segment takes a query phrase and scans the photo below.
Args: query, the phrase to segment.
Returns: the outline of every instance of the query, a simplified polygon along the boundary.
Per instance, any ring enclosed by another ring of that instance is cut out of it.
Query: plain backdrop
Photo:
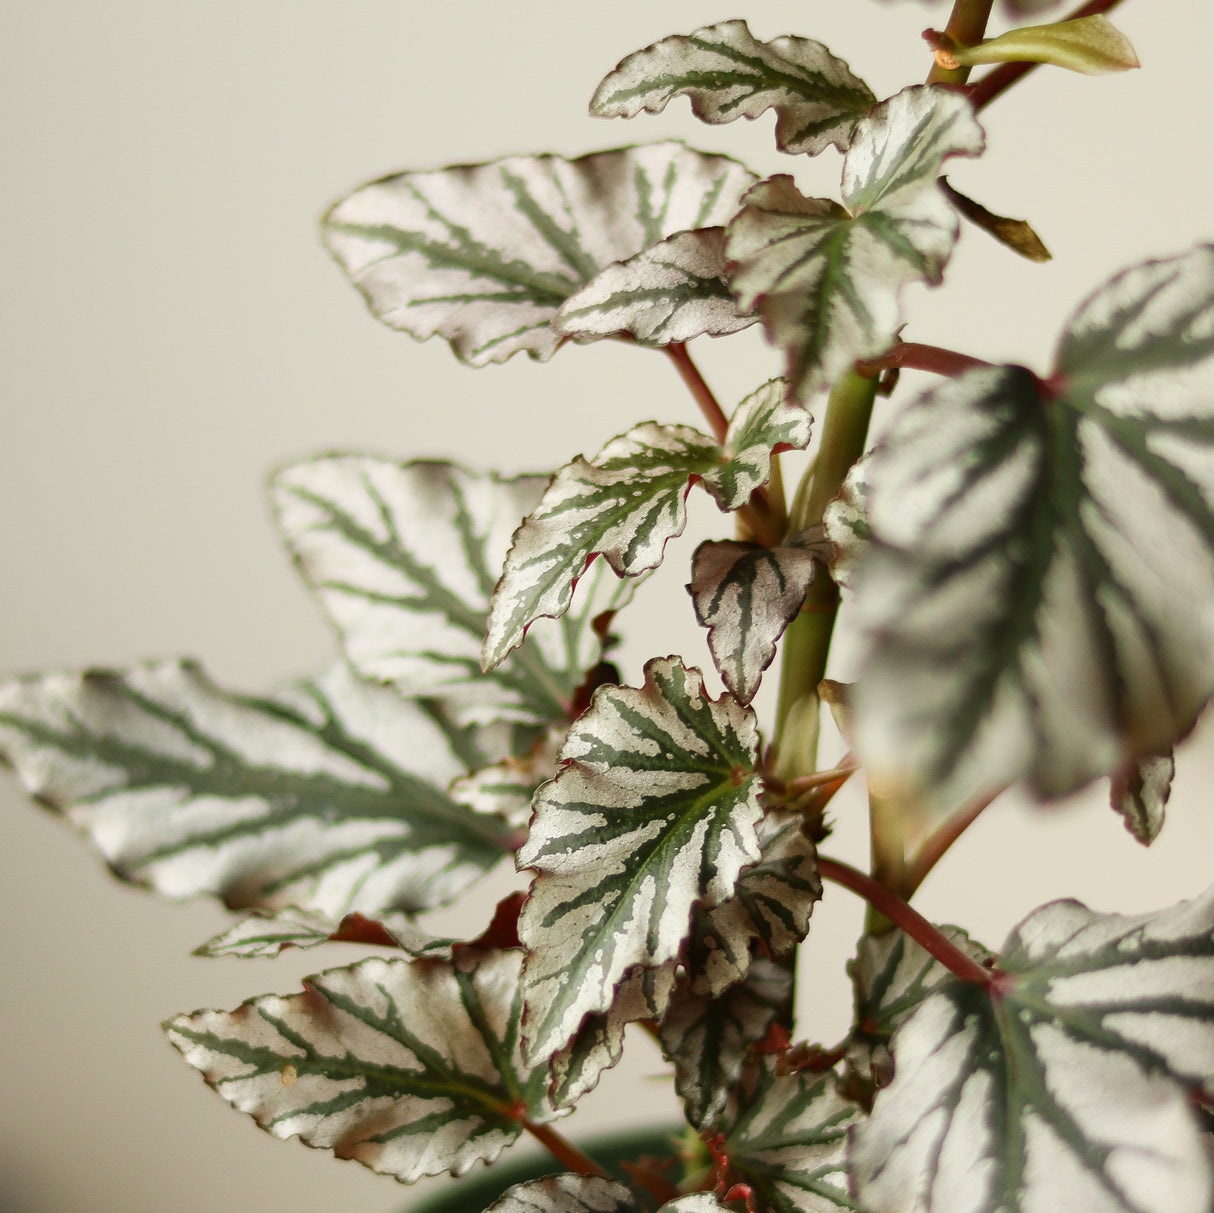
[[[0,7],[0,335],[0,672],[23,672],[191,653],[233,689],[261,690],[329,661],[334,643],[276,543],[262,495],[266,470],[307,453],[335,449],[456,457],[473,466],[550,470],[641,420],[696,421],[692,406],[663,358],[610,344],[562,350],[552,362],[467,370],[440,341],[421,345],[378,326],[320,249],[317,216],[344,191],[389,171],[548,149],[568,154],[672,135],[739,156],[761,172],[792,171],[808,193],[837,192],[839,157],[792,161],[772,151],[771,121],[703,128],[677,100],[666,115],[611,125],[585,116],[592,87],[624,55],[668,33],[745,15],[760,38],[795,32],[824,40],[883,96],[922,78],[930,66],[918,31],[942,8],[874,0],[766,0],[748,12],[674,0],[438,4],[416,0],[5,0]],[[226,921],[213,904],[169,905],[112,881],[84,844],[2,778],[0,796],[0,1209],[5,1213],[216,1213],[400,1210],[412,1195],[391,1180],[262,1133],[210,1093],[161,1038],[157,1021],[177,1012],[295,988],[301,974],[353,958],[343,950],[266,962],[202,961],[187,954]],[[988,155],[950,168],[953,183],[999,212],[1030,218],[1056,257],[1045,267],[1021,261],[972,228],[965,231],[942,291],[907,291],[908,337],[1045,369],[1058,330],[1079,300],[1123,265],[1214,237],[1208,101],[1214,9],[1199,0],[1137,0],[1116,14],[1143,60],[1143,71],[1096,80],[1043,70],[987,112]],[[1185,747],[1166,831],[1149,852],[1136,845],[1108,809],[1104,787],[1044,811],[1010,798],[986,814],[922,890],[928,915],[962,923],[993,947],[1031,907],[1070,894],[1102,909],[1150,909],[1199,892],[1210,881],[1214,820],[1207,802],[1211,746],[1198,737]],[[627,678],[652,654],[707,658],[682,587],[695,539],[729,530],[706,497],[625,624]],[[832,1041],[846,1025],[849,995],[842,969],[861,921],[854,897],[831,889],[817,912],[800,985],[805,1032]],[[660,1057],[638,1036],[627,1061],[565,1126],[579,1140],[602,1126],[677,1121]],[[694,351],[721,397],[733,403],[779,368],[755,330]],[[833,854],[865,862],[863,808],[854,791],[838,799]],[[927,381],[910,375],[883,417]],[[845,633],[835,673],[849,672]]]

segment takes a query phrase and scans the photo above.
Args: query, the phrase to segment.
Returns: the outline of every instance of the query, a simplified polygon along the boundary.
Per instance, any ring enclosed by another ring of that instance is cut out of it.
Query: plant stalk
[[[955,351],[927,344],[911,342],[900,342],[885,354],[873,359],[859,361],[854,365],[857,373],[869,377],[876,377],[886,370],[895,368],[919,370],[950,377],[958,375],[969,370],[993,365],[984,360]]]
[[[922,842],[905,868],[901,890],[902,895],[907,898],[911,897],[934,867],[957,840],[993,801],[999,793],[980,799],[965,807],[950,816]]]
[[[819,855],[818,868],[822,878],[847,888],[856,893],[913,939],[961,980],[989,988],[994,984],[995,975],[961,950],[936,927],[903,900],[872,877],[844,863]]]
[[[869,788],[869,810],[871,869],[872,878],[882,887],[895,894],[905,896],[907,858],[906,853],[906,819],[905,804],[901,800],[880,795]],[[891,918],[880,912],[878,907],[870,903],[865,930],[870,934],[877,935],[886,933],[895,925]]]
[[[728,430],[728,421],[717,399],[691,358],[684,343],[665,345],[664,350],[693,396],[717,441],[723,444]]]
[[[994,0],[956,0],[944,31],[945,35],[959,45],[965,47],[973,46],[983,41]],[[936,63],[927,77],[927,84],[946,84],[963,85],[967,81],[970,69],[963,67],[948,69]]]
[[[864,452],[878,380],[850,372],[838,382],[829,397],[818,452],[813,465],[812,480],[806,493],[797,493],[799,507],[790,521],[790,530],[795,533],[821,523],[828,503],[837,495],[849,470]],[[825,673],[839,598],[838,588],[824,567],[819,565],[802,610],[785,632],[775,736],[776,750],[780,751],[783,731],[796,705],[813,697],[812,707],[816,713],[817,688]],[[816,753],[810,753],[811,765],[798,771],[779,769],[781,777],[787,779],[812,771]],[[816,750],[816,737],[810,749]]]
[[[967,89],[967,94],[975,110],[980,111],[1030,73],[1042,65],[1035,62],[1015,62],[1003,64],[993,69]],[[1123,0],[1089,0],[1062,20],[1074,20],[1103,14],[1118,6]]]
[[[569,1170],[581,1176],[608,1178],[607,1173],[592,1159],[574,1146],[561,1135],[549,1126],[537,1124],[525,1119],[522,1126],[549,1150],[552,1155]]]

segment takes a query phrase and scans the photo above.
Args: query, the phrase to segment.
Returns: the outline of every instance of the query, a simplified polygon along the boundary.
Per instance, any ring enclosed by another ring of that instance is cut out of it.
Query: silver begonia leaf
[[[484,1213],[643,1213],[651,1207],[626,1186],[610,1179],[569,1174],[560,1174],[516,1184]],[[700,1192],[678,1197],[660,1206],[656,1213],[728,1213],[728,1208],[720,1203],[712,1194]]]
[[[625,1185],[613,1180],[596,1176],[581,1176],[567,1173],[553,1175],[516,1184],[488,1208],[484,1213],[643,1213],[635,1196]]]
[[[756,178],[738,162],[668,142],[591,154],[571,161],[554,155],[509,158],[490,163],[398,174],[366,185],[336,205],[325,218],[324,233],[329,249],[383,323],[422,339],[437,335],[447,339],[458,357],[474,366],[503,361],[519,351],[547,360],[563,340],[551,323],[563,303],[610,263],[626,259],[680,230],[723,225],[736,210],[740,196]]]
[[[570,1043],[555,1053],[548,1063],[552,1076],[550,1099],[556,1107],[570,1106],[596,1086],[604,1070],[615,1066],[622,1056],[625,1030],[628,1024],[643,1020],[659,1020],[669,1005],[675,986],[677,962],[671,961],[654,968],[639,966],[629,971],[618,985],[610,1008],[604,1012],[587,1015]]]
[[[796,36],[777,37],[766,44],[755,40],[744,20],[730,20],[696,30],[691,34],[670,36],[625,58],[600,84],[590,104],[591,115],[632,118],[641,112],[660,113],[674,96],[687,95],[697,118],[714,125],[742,118],[754,119],[769,109],[776,111],[776,145],[783,153],[816,155],[832,144],[845,149],[857,118],[877,102],[870,89],[821,43]]]
[[[691,581],[687,588],[692,597],[697,621],[708,630],[708,645],[725,686],[742,702],[750,703],[758,689],[762,674],[774,659],[777,641],[800,610],[815,573],[815,551],[811,546],[786,543],[770,549],[758,544],[728,540],[703,542],[694,552]]]
[[[876,1094],[871,1118],[855,1130],[849,1160],[857,1203],[872,1213],[1018,1213],[1044,1209],[1081,1209],[1088,1213],[1207,1213],[1214,1191],[1214,1173],[1190,1092],[1214,1091],[1214,891],[1156,914],[1098,914],[1071,900],[1038,908],[1011,933],[990,987],[953,980],[941,982],[893,1035],[894,1081]]]
[[[1166,748],[1189,731],[1214,688],[1214,247],[1204,245],[1185,256],[1138,265],[1113,279],[1082,306],[1061,340],[1055,374],[1046,384],[1019,367],[979,368],[933,389],[899,416],[865,466],[869,546],[856,562],[855,603],[869,651],[853,700],[855,746],[872,780],[943,806],[965,803],[1023,777],[1039,795],[1059,795]]]
[[[814,904],[821,898],[822,888],[818,875],[816,849],[805,830],[802,815],[769,808],[758,827],[761,858],[742,872],[731,899],[711,907],[697,906],[693,913],[692,932],[683,956],[693,994],[714,998],[746,977],[753,962],[751,945],[756,940],[770,957],[785,958],[807,934]]]
[[[1128,769],[1114,773],[1111,783],[1111,806],[1122,816],[1128,831],[1143,845],[1150,845],[1162,829],[1175,771],[1174,755],[1170,749],[1165,753],[1152,755],[1130,765]]]
[[[736,1085],[753,1047],[762,1041],[783,1009],[790,1005],[794,988],[790,968],[759,958],[752,963],[745,979],[716,998],[694,995],[685,986],[676,991],[659,1029],[663,1053],[675,1068],[675,1087],[683,1102],[688,1121],[699,1130],[711,1129],[729,1112]]]
[[[728,1128],[723,1148],[732,1178],[751,1187],[762,1207],[774,1213],[830,1213],[857,1208],[848,1197],[847,1158],[848,1135],[863,1118],[859,1108],[839,1095],[835,1074],[802,1072],[779,1075],[775,1057],[763,1057],[749,1089],[742,1097],[740,1114]]]
[[[579,456],[557,473],[540,501],[516,533],[492,600],[483,652],[484,668],[493,669],[519,644],[536,618],[561,616],[568,610],[575,586],[595,556],[601,555],[619,577],[635,577],[660,565],[667,540],[682,533],[686,520],[685,498],[694,480],[704,485],[724,511],[738,509],[769,477],[773,449],[802,449],[809,443],[812,418],[803,408],[786,400],[782,381],[773,380],[753,393],[736,409],[723,444],[690,427],[645,423],[610,441],[590,462]]]
[[[753,712],[728,698],[709,699],[699,673],[668,657],[648,662],[642,688],[602,687],[588,710],[573,726],[561,756],[564,765],[558,777],[538,791],[529,839],[518,855],[518,865],[538,872],[520,918],[519,935],[528,953],[524,976],[526,1050],[532,1059],[549,1057],[572,1041],[585,1017],[609,1011],[617,987],[636,966],[656,969],[677,959],[689,932],[693,906],[711,907],[731,898],[743,868],[760,857],[756,826],[760,818],[757,730]]]
[[[222,691],[194,663],[169,661],[129,669],[39,676],[0,683],[0,755],[13,766],[31,794],[58,811],[89,837],[118,876],[176,899],[211,893],[233,908],[304,909],[337,921],[348,912],[419,911],[448,901],[508,853],[513,832],[505,822],[459,806],[442,789],[466,768],[462,741],[430,705],[404,700],[392,690],[355,679],[344,667],[271,698],[253,698]],[[481,762],[501,755],[483,752]]]
[[[321,914],[291,908],[276,912],[256,911],[194,950],[194,955],[215,958],[263,959],[275,957],[288,948],[311,949],[330,942],[353,942],[400,949],[410,956],[450,958],[453,940],[436,938],[418,926],[411,916],[397,912],[378,914],[373,920],[356,913],[347,915],[335,926],[331,918]]]
[[[740,314],[725,277],[725,228],[716,227],[678,233],[624,261],[610,264],[564,303],[553,323],[559,333],[581,340],[626,333],[645,346],[659,347],[703,336],[722,336],[739,331],[756,322],[757,316]]]
[[[567,725],[550,726],[535,742],[529,752],[517,757],[509,756],[499,763],[482,768],[454,781],[448,790],[454,800],[478,812],[496,816],[519,828],[526,826],[531,814],[531,802],[537,787],[557,775],[559,754],[567,734]]]
[[[530,725],[568,719],[576,689],[602,655],[602,640],[591,624],[599,615],[620,609],[634,589],[598,569],[585,578],[573,610],[558,624],[537,629],[535,643],[487,676],[480,669],[480,653],[491,595],[515,529],[540,500],[549,477],[537,475],[502,478],[493,473],[477,474],[443,462],[401,463],[371,456],[351,454],[320,457],[286,468],[275,476],[271,490],[280,528],[302,574],[336,628],[348,660],[366,677],[395,683],[405,695],[437,697],[460,723],[508,720]]]
[[[371,959],[307,979],[302,995],[257,997],[231,1012],[203,1011],[177,1017],[164,1025],[171,1042],[224,1100],[281,1139],[297,1136],[307,1145],[326,1149],[407,1182],[446,1171],[459,1176],[479,1161],[490,1162],[523,1133],[523,1118],[542,1125],[558,1115],[546,1101],[547,1071],[526,1067],[519,1052],[519,952],[463,953],[456,961]]]
[[[880,355],[894,342],[900,322],[899,294],[903,285],[914,280],[937,285],[957,237],[960,220],[937,184],[942,163],[952,155],[977,156],[984,148],[984,136],[967,99],[937,87],[918,86],[901,91],[859,121],[844,160],[842,183],[843,207],[833,201],[803,197],[790,176],[774,176],[749,190],[739,214],[728,226],[726,257],[731,265],[731,284],[743,312],[757,309],[771,338],[784,352],[791,395],[802,400],[837,380],[856,360]]]

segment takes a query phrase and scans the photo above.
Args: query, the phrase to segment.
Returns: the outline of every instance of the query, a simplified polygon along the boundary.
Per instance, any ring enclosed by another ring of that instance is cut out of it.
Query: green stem
[[[864,452],[878,381],[849,371],[831,391],[808,492],[797,494],[797,507],[789,527],[795,533],[821,523],[828,503],[838,494],[849,470]],[[839,598],[838,588],[823,566],[819,566],[802,610],[787,629],[783,645],[781,677],[775,737],[779,754],[784,728],[797,704],[816,708],[817,688],[825,673]],[[786,780],[813,770],[813,765],[794,771],[782,763],[776,770]],[[804,703],[812,697],[813,705]]]
[[[959,45],[965,47],[974,46],[983,40],[994,0],[955,0],[952,12],[944,31],[945,35]],[[965,67],[947,69],[936,64],[927,77],[928,84],[964,84],[968,78],[970,69]]]
[[[1042,65],[1034,62],[1017,62],[1003,64],[986,74],[966,91],[976,111],[980,111],[1022,79]],[[1067,16],[1064,20],[1074,20],[1103,14],[1118,6],[1123,0],[1090,0]]]
[[[819,874],[824,879],[848,888],[862,897],[873,907],[919,944],[961,980],[990,988],[994,982],[995,974],[979,964],[959,948],[938,929],[903,900],[870,876],[842,862],[819,855],[818,862]]]
[[[906,823],[905,806],[900,800],[880,795],[869,788],[869,811],[872,878],[884,888],[903,896],[906,880]],[[874,935],[885,934],[895,924],[870,902],[866,925],[867,932]]]

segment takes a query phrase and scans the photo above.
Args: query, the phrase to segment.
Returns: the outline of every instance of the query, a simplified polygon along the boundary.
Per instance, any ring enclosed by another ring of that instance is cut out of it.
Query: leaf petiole
[[[902,895],[908,898],[915,893],[928,874],[962,834],[993,801],[999,793],[977,800],[959,810],[948,818],[921,843],[907,864],[901,889]]]
[[[680,342],[664,346],[664,350],[693,396],[717,441],[724,444],[728,429],[728,420],[716,397],[691,358],[684,343]]]
[[[534,1123],[524,1118],[521,1125],[537,1140],[561,1163],[574,1173],[586,1177],[610,1178],[607,1174],[597,1163],[549,1126]]]
[[[995,984],[996,972],[985,968],[965,953],[935,926],[910,906],[907,902],[873,878],[848,864],[819,855],[818,868],[820,877],[847,888],[864,898],[876,910],[892,922],[962,981],[990,988]]]
[[[867,378],[874,378],[890,368],[920,370],[944,376],[954,376],[971,369],[990,366],[985,360],[933,345],[911,342],[900,342],[887,352],[876,358],[858,361],[855,365],[856,373]]]

